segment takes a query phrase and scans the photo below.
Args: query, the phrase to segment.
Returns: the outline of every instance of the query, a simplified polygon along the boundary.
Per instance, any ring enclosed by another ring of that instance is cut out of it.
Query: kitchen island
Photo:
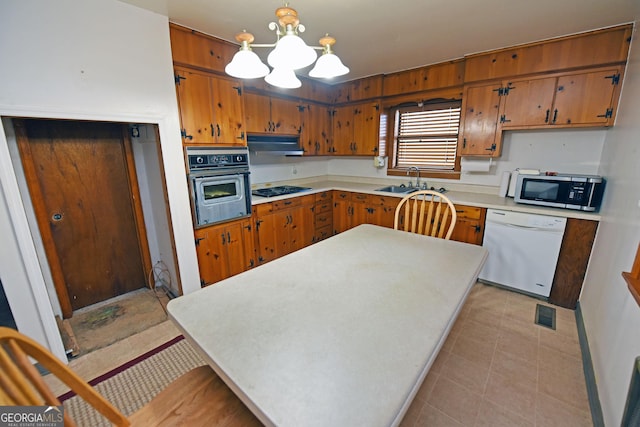
[[[168,306],[169,315],[204,358],[264,424],[283,426],[321,426],[352,425],[386,426],[399,424],[442,346],[487,256],[487,251],[482,247],[413,234],[371,225],[362,225],[338,235],[170,302]]]

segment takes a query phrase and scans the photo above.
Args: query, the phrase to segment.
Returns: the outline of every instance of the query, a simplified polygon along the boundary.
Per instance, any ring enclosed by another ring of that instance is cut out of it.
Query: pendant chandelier
[[[269,29],[276,32],[276,42],[272,44],[253,44],[254,36],[250,33],[244,31],[236,35],[236,39],[240,44],[240,48],[231,61],[225,68],[226,73],[236,78],[251,79],[264,77],[266,82],[274,86],[282,88],[297,88],[301,86],[301,82],[297,77],[294,71],[316,63],[308,75],[315,78],[332,78],[346,74],[350,71],[333,52],[332,47],[337,40],[327,34],[319,40],[320,46],[308,46],[299,36],[306,28],[300,24],[296,10],[286,5],[275,10],[278,21],[269,23]],[[252,50],[252,48],[264,48],[273,48],[266,60],[273,70],[269,69]],[[321,50],[322,54],[319,59],[315,50]]]

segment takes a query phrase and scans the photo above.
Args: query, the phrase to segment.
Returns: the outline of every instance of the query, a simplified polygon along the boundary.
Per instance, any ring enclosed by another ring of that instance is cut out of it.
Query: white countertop
[[[466,186],[465,191],[448,191],[444,194],[450,198],[453,203],[488,208],[570,218],[585,219],[599,221],[601,217],[598,213],[587,212],[514,203],[513,198],[501,197],[495,194],[467,191],[470,186]],[[306,180],[277,183],[277,185],[289,184],[310,187],[312,190],[289,195],[265,198],[267,197],[252,196],[252,204],[258,204],[291,197],[295,197],[330,190],[335,190],[357,192],[379,195],[383,195],[402,198],[404,195],[386,192],[376,191],[376,189],[395,183],[391,181],[384,183],[373,183],[359,182],[352,180],[342,180],[308,179]]]
[[[283,426],[385,426],[399,424],[446,338],[487,256],[487,250],[478,246],[428,237],[371,225],[362,225],[296,252],[169,302],[167,311],[187,338],[202,350],[203,357],[265,424]]]

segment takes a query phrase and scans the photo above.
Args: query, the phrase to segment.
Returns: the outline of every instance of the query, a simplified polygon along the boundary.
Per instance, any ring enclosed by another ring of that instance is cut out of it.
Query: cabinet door
[[[379,132],[379,104],[376,102],[355,105],[354,109],[353,139],[354,145],[351,154],[375,156],[378,152]]]
[[[501,126],[504,128],[533,125],[545,125],[550,124],[552,117],[552,105],[556,82],[556,77],[538,79],[513,81],[504,86],[508,92],[503,98],[502,112],[500,118]]]
[[[334,235],[345,231],[350,228],[350,220],[352,207],[351,206],[351,202],[347,200],[334,199],[333,206],[333,221]]]
[[[270,111],[270,97],[259,95],[252,93],[245,93],[243,96],[244,100],[245,124],[245,128],[247,132],[260,133],[265,133],[270,132],[273,126],[271,122]]]
[[[262,215],[256,218],[256,225],[257,241],[259,246],[257,250],[260,264],[277,258],[279,255],[279,245],[278,234],[283,234],[282,225],[282,221],[280,217],[274,214],[269,214],[267,215]]]
[[[613,68],[595,72],[583,72],[558,78],[556,97],[554,107],[554,114],[558,111],[554,123],[558,125],[611,125],[613,121],[613,105],[614,95],[619,84],[620,74],[618,68]]]
[[[176,68],[175,72],[176,78],[176,83],[183,137],[183,144],[210,144],[215,142],[214,129],[214,113],[212,109],[211,99],[212,93],[211,80],[209,75],[188,70]]]
[[[211,80],[213,89],[212,106],[214,113],[215,123],[214,134],[217,142],[227,145],[246,145],[245,134],[243,126],[244,116],[241,83],[237,80],[218,77],[212,77]]]
[[[202,285],[208,285],[219,281],[229,276],[224,253],[225,249],[222,242],[223,228],[214,226],[196,230],[195,231],[196,248],[200,275]]]
[[[333,154],[338,155],[348,155],[352,154],[353,140],[354,107],[350,106],[345,106],[341,107],[338,107],[333,110],[332,117],[333,143]]]
[[[500,88],[500,84],[489,84],[491,85],[473,86],[466,87],[464,91],[462,111],[464,115],[462,125],[462,131],[460,136],[459,149],[460,155],[467,156],[498,156],[500,152],[498,145],[501,138],[496,138],[497,125],[500,101],[498,92]]]
[[[331,130],[330,123],[330,113],[328,109],[322,105],[309,103],[304,106],[302,114],[300,141],[306,155],[326,155],[330,147],[330,136]]]
[[[306,205],[290,209],[288,213],[290,220],[289,224],[287,225],[288,233],[288,237],[290,245],[287,252],[292,252],[303,248],[309,245],[313,242],[314,232],[314,214],[310,206]]]
[[[451,237],[449,239],[478,245],[482,244],[486,214],[486,208],[468,206],[460,205],[456,205],[457,220]]]
[[[297,102],[271,97],[271,120],[273,124],[273,128],[272,132],[277,134],[292,135],[298,135],[301,130],[301,104]]]
[[[192,30],[170,24],[170,37],[172,56],[174,62],[213,70],[223,72],[225,67],[231,60],[239,48],[234,44],[213,39],[204,35],[195,33]]]
[[[222,240],[225,248],[225,255],[228,265],[228,277],[238,274],[245,271],[254,266],[254,262],[253,255],[254,249],[252,229],[250,220],[240,220],[229,223],[225,226],[224,231],[225,235]]]

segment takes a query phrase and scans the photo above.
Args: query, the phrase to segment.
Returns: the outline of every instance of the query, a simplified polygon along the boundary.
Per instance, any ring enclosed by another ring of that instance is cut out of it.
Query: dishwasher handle
[[[564,229],[530,226],[508,223],[502,222],[486,221],[489,223],[499,226],[525,230],[530,231],[535,231],[555,233],[563,233]]]

